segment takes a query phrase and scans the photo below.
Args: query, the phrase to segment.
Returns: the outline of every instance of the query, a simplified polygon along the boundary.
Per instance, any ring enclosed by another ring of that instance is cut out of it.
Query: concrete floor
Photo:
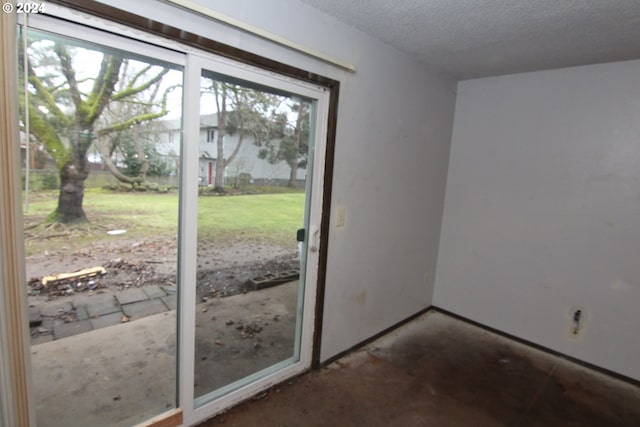
[[[32,368],[34,399],[36,407],[37,427],[90,426],[131,426],[175,407],[175,380],[176,376],[175,339],[175,310],[132,322],[79,334],[63,339],[32,346]]]
[[[509,426],[640,426],[640,392],[639,388],[520,344],[436,312],[430,312],[321,370],[298,377],[201,425],[258,426]],[[34,390],[39,427],[82,426],[130,426],[170,409],[175,399],[175,313],[168,312],[108,328],[96,330],[32,347]],[[197,307],[197,335],[203,343],[196,349],[197,395],[236,380],[247,373],[264,368],[291,354],[297,282],[265,290],[211,301]],[[251,337],[242,337],[247,325],[262,327]]]
[[[637,387],[504,338],[436,312],[431,312],[321,370],[299,377],[200,425],[204,427],[221,425],[246,427],[291,426],[433,426],[439,427],[482,426],[552,427],[557,426],[640,426],[640,391]]]

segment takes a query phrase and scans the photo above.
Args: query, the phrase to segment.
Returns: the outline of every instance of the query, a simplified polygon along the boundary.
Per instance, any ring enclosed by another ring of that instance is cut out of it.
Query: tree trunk
[[[141,126],[135,125],[133,131],[136,150],[139,160],[141,164],[139,175],[141,182],[146,182],[146,175],[150,167],[150,163],[145,154],[140,137],[139,131]]]
[[[294,131],[293,148],[294,158],[288,163],[290,168],[290,174],[288,183],[288,187],[294,188],[297,180],[298,158],[298,154],[300,149],[302,134],[303,106],[301,102],[299,105],[298,115],[296,119],[296,126]]]
[[[291,162],[290,164],[289,162],[290,171],[289,178],[287,186],[292,188],[296,186],[297,176],[297,171],[298,167],[297,166],[297,162]]]
[[[216,87],[215,91],[218,114],[217,150],[215,168],[214,191],[220,192],[224,192],[224,170],[226,166],[224,156],[224,138],[226,131],[226,122],[227,118],[226,103],[226,88],[222,84],[219,93]],[[220,94],[221,100],[217,99]]]
[[[215,165],[215,171],[214,190],[219,192],[223,192],[224,178],[225,161],[224,157],[223,138],[223,131],[219,131],[218,134],[217,149],[217,153]]]
[[[57,222],[68,223],[87,222],[87,218],[83,208],[84,188],[84,184],[89,174],[88,161],[86,157],[86,153],[92,142],[92,129],[89,127],[79,127],[73,136],[71,142],[71,148],[68,154],[68,160],[59,168],[60,184],[60,191],[57,209],[53,214],[53,219]]]
[[[83,208],[84,186],[85,181],[88,176],[88,172],[84,165],[84,161],[80,162],[72,160],[66,163],[60,170],[60,181],[61,183],[58,204],[55,214],[55,220],[64,223],[86,222],[87,218]]]
[[[225,161],[224,165],[226,167],[234,160],[238,153],[242,145],[244,137],[244,133],[240,131],[238,138],[237,144],[232,153]],[[242,127],[239,128],[242,130]]]

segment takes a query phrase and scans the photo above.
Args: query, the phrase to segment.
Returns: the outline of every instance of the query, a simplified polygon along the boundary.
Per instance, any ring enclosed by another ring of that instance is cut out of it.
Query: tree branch
[[[77,111],[80,113],[84,112],[82,105],[83,101],[80,93],[76,79],[75,72],[72,65],[72,60],[66,48],[60,43],[56,42],[54,46],[54,50],[60,61],[62,72],[66,79],[68,84],[72,100]],[[79,121],[82,121],[83,117],[78,117]]]
[[[28,71],[29,81],[36,91],[38,97],[45,105],[48,110],[59,120],[66,125],[70,125],[70,120],[60,109],[50,91],[49,92],[40,79],[35,73],[31,66],[29,66]],[[35,114],[42,114],[37,110]],[[32,102],[34,97],[30,97]]]
[[[70,154],[59,138],[55,130],[50,123],[43,119],[42,115],[37,111],[33,105],[29,105],[29,117],[30,133],[34,135],[39,141],[43,143],[46,149],[55,160],[59,171],[69,159]]]
[[[135,184],[143,182],[143,180],[139,177],[130,177],[122,173],[116,166],[113,162],[110,156],[109,150],[101,143],[97,143],[96,146],[97,146],[101,156],[104,164],[112,175],[121,182],[134,185]]]
[[[153,85],[161,81],[164,76],[171,70],[167,68],[165,68],[153,78],[139,86],[134,87],[130,84],[123,90],[112,95],[111,99],[114,101],[118,101],[123,99],[137,94],[147,89]],[[140,73],[138,73],[135,78],[137,79]]]
[[[165,90],[161,103],[161,111],[154,113],[143,113],[116,124],[111,125],[99,130],[97,133],[100,137],[114,132],[121,131],[142,123],[151,121],[164,116],[168,113],[166,106],[168,94],[174,89],[181,85],[173,85]]]
[[[128,129],[133,126],[156,119],[162,117],[168,113],[166,110],[156,113],[150,113],[142,114],[130,118],[117,124],[111,125],[101,129],[96,134],[101,137],[111,133]]]
[[[225,161],[225,166],[229,164],[234,160],[238,153],[243,142],[245,132],[244,131],[244,116],[238,108],[235,112],[238,117],[238,128],[240,131],[238,137],[238,141],[236,146],[231,154]],[[237,86],[232,87],[232,92],[234,93],[236,106],[238,106],[240,102],[238,93]]]
[[[133,88],[139,78],[152,68],[152,67],[151,63],[137,73],[132,78],[127,85],[127,88]],[[126,60],[128,66],[128,59],[127,61]]]
[[[119,78],[119,69],[124,59],[118,57],[105,54],[102,61],[100,71],[98,77],[95,82],[91,93],[88,95],[86,103],[87,112],[85,125],[92,125],[98,118],[110,100],[116,84]]]

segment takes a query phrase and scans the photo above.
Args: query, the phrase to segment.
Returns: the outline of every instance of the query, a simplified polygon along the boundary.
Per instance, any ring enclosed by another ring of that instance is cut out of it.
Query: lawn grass
[[[295,238],[295,231],[303,226],[304,193],[297,193],[270,194],[260,195],[243,195],[227,197],[200,197],[198,203],[198,228],[199,238],[207,239],[224,240],[232,239],[238,236],[258,240],[264,240],[275,243],[290,242]]]
[[[258,241],[265,243],[290,246],[294,240],[296,230],[302,227],[305,195],[303,192],[287,192],[279,194],[242,195],[226,196],[199,196],[198,201],[198,239],[222,242],[231,242],[239,239]],[[91,223],[90,226],[77,226],[86,232],[77,236],[78,243],[84,240],[108,239],[107,231],[117,229],[127,230],[127,238],[177,238],[179,198],[177,194],[137,193],[123,193],[111,192],[100,189],[89,189],[85,191],[84,209]],[[29,211],[25,216],[25,224],[27,228],[42,221],[55,209],[57,202],[57,191],[33,193],[30,197]],[[55,243],[51,238],[41,239],[35,236],[30,246],[37,246],[38,251],[48,242]]]

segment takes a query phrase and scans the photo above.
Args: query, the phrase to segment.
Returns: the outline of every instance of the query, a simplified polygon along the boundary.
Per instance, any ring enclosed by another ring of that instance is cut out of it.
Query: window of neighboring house
[[[207,142],[215,142],[215,128],[210,128],[208,129],[207,130]]]

